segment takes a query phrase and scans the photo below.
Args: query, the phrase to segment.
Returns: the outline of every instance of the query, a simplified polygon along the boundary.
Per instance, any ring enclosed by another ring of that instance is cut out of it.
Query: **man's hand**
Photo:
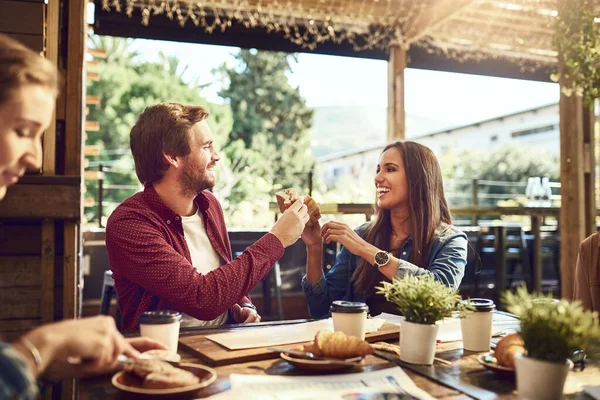
[[[303,199],[299,198],[285,211],[271,229],[270,233],[274,234],[281,242],[284,247],[287,247],[295,243],[300,237],[309,218],[307,206],[303,204]]]
[[[233,305],[234,316],[233,314],[234,320],[238,323],[247,323],[260,322],[261,318],[257,311],[249,307],[241,307],[237,304]]]

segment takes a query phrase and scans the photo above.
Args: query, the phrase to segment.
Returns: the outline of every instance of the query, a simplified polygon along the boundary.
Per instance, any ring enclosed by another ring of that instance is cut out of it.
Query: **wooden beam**
[[[409,44],[413,43],[428,35],[456,15],[462,11],[474,1],[472,0],[457,0],[453,1],[446,1],[435,7],[427,7],[425,11],[426,15],[420,18],[421,23],[417,26],[413,26],[409,31],[405,33],[406,39]]]
[[[85,123],[85,131],[90,132],[96,132],[100,130],[100,126],[98,121],[94,121],[86,120]]]
[[[405,139],[405,101],[404,92],[405,88],[404,81],[404,74],[406,67],[406,60],[407,50],[398,45],[393,45],[390,49],[390,56],[388,64],[388,105],[387,109],[388,121],[387,127],[388,131],[387,139],[388,143],[399,140]]]
[[[0,28],[0,32],[4,33],[16,40],[17,40],[31,49],[37,53],[42,53],[44,50],[44,36],[40,34],[24,34],[8,33],[2,32],[2,28]]]
[[[90,81],[95,82],[100,80],[100,75],[98,72],[92,71],[88,71],[87,74],[87,81]]]
[[[58,185],[20,184],[20,183],[9,188],[0,208],[0,218],[45,219],[43,218],[80,220],[81,195],[80,185]]]
[[[45,35],[46,49],[45,56],[58,70],[59,32],[60,8],[60,0],[48,0],[46,19],[46,31]],[[45,132],[43,138],[43,156],[42,173],[45,175],[54,175],[56,171],[56,110],[49,127]],[[57,103],[65,99],[58,97]]]
[[[65,233],[64,239],[63,260],[63,291],[64,295],[63,304],[63,319],[77,318],[79,315],[79,267],[78,250],[80,242],[78,224],[73,221],[65,221],[64,231]],[[67,292],[67,287],[70,290]]]
[[[42,323],[52,322],[54,317],[55,263],[55,221],[47,219],[42,222],[41,240],[42,244],[41,249],[40,277],[41,283],[41,302],[40,306]]]
[[[569,97],[565,96],[561,89],[559,105],[560,123],[560,147],[561,167],[560,171],[561,193],[560,227],[561,239],[560,259],[561,273],[561,296],[568,300],[572,300],[574,279],[575,261],[577,259],[580,242],[586,237],[586,225],[584,175],[583,130],[582,101],[581,97],[573,95]],[[563,63],[560,67],[561,74],[560,87],[571,87],[571,78],[565,78],[567,68]]]
[[[585,207],[585,236],[590,235],[596,231],[596,177],[595,168],[596,164],[595,159],[595,115],[593,104],[590,108],[586,107],[582,110],[583,145],[584,165],[584,185]]]
[[[87,95],[85,99],[86,101],[84,102],[88,105],[99,105],[100,103],[100,96],[91,95]]]
[[[0,0],[0,32],[16,34],[43,35],[44,19],[44,10],[45,4],[41,3],[37,3],[20,1],[12,1]]]
[[[106,50],[102,49],[94,48],[88,48],[87,50],[88,54],[92,55],[95,58],[106,58],[107,55]]]

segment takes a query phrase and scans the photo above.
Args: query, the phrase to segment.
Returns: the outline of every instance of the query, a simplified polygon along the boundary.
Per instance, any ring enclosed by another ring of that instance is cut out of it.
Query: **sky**
[[[447,123],[449,127],[464,125],[556,102],[559,98],[558,84],[415,69],[408,68],[405,74],[405,101],[407,113]],[[387,61],[299,53],[297,63],[293,63],[289,79],[292,86],[298,86],[309,107],[344,106],[387,107]],[[233,55],[238,49],[231,47],[136,39],[134,46],[145,60],[152,61],[157,59],[159,50],[176,57],[189,66],[184,78],[210,84],[201,94],[208,100],[214,102],[224,102],[216,95],[222,84],[217,81],[212,71],[224,63],[235,65]]]

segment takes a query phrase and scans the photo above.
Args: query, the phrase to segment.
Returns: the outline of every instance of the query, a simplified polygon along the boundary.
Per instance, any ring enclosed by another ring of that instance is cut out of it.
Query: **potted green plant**
[[[435,353],[436,339],[439,327],[435,322],[451,315],[458,309],[462,309],[469,306],[457,304],[462,300],[456,291],[436,280],[431,275],[422,275],[418,276],[406,275],[402,278],[395,278],[390,282],[383,281],[381,286],[376,287],[378,294],[383,294],[387,301],[394,303],[399,311],[406,319],[401,322],[400,335],[400,359],[408,363],[429,365],[433,363]]]
[[[585,310],[579,302],[570,302],[566,300],[555,300],[548,296],[529,294],[524,286],[515,293],[507,292],[503,294],[503,301],[509,311],[520,317],[520,332],[527,354],[515,357],[518,390],[520,397],[530,399],[562,399],[564,385],[567,375],[573,364],[570,359],[576,351],[585,351],[588,356],[596,356],[600,351],[600,328],[597,314]]]

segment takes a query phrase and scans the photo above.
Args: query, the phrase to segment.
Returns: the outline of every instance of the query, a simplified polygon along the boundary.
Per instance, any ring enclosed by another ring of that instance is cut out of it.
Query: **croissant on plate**
[[[495,356],[497,360],[498,365],[514,369],[515,367],[514,359],[516,354],[522,354],[525,352],[524,343],[521,337],[518,333],[513,333],[501,338],[496,345],[495,352]]]
[[[356,357],[363,357],[368,354],[372,354],[373,350],[369,343],[352,336],[348,336],[339,331],[334,332],[327,329],[323,329],[316,333],[314,344],[304,346],[304,351],[309,351],[317,356],[344,359]]]

